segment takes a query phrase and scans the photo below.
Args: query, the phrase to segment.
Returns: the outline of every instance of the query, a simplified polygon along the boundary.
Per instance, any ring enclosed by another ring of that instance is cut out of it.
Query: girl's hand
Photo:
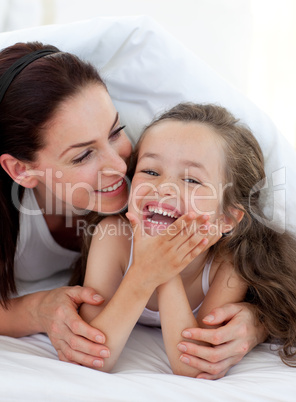
[[[234,304],[228,304],[220,308],[215,309],[202,321],[207,325],[222,325],[218,328],[214,329],[193,328],[184,330],[182,334],[184,338],[210,343],[213,346],[205,346],[199,345],[189,342],[182,342],[178,345],[178,349],[184,352],[181,358],[183,362],[202,371],[196,378],[211,379],[215,379],[222,378],[232,366],[236,364],[250,351],[259,343],[266,339],[267,334],[263,326],[256,321],[254,307],[247,303],[236,303]]]
[[[141,282],[148,286],[150,285],[153,290],[162,283],[166,282],[178,274],[195,258],[206,249],[209,242],[207,236],[209,236],[208,232],[209,226],[208,222],[209,216],[198,216],[191,211],[189,214],[182,216],[166,229],[156,236],[151,236],[145,233],[138,218],[131,213],[126,214],[132,226],[134,238],[133,263],[131,267],[139,273]]]
[[[37,314],[38,325],[43,329],[39,332],[46,332],[57,352],[60,360],[93,368],[102,366],[103,357],[109,357],[109,350],[103,345],[105,341],[105,337],[103,333],[84,322],[77,312],[78,307],[83,303],[95,305],[101,304],[104,300],[91,288],[76,286],[74,287],[66,287],[55,289],[50,291],[40,292],[40,297],[38,301]]]

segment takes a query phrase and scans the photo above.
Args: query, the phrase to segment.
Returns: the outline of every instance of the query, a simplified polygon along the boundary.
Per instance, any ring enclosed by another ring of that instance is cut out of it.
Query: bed
[[[0,34],[0,48],[21,41],[37,40],[55,45],[65,51],[70,51],[95,64],[106,81],[108,89],[131,139],[134,143],[142,129],[154,115],[181,101],[212,102],[224,105],[251,127],[264,151],[268,181],[263,192],[263,200],[267,217],[266,224],[271,225],[277,223],[283,232],[287,227],[296,234],[296,211],[293,205],[296,197],[296,173],[295,152],[266,115],[219,76],[201,60],[186,49],[152,20],[146,17],[125,17],[121,18],[101,18],[69,24],[46,26]],[[55,351],[46,335],[40,334],[18,339],[0,336],[0,401],[14,401],[162,401],[295,401],[296,389],[296,369],[285,366],[277,355],[274,346],[267,343],[259,345],[238,364],[230,370],[226,377],[216,381],[199,380],[172,375],[164,348],[160,329],[137,325],[134,330],[112,374],[101,373],[84,367],[73,365],[59,361]],[[29,282],[17,284],[21,294],[66,284],[69,277],[59,274],[40,283]]]

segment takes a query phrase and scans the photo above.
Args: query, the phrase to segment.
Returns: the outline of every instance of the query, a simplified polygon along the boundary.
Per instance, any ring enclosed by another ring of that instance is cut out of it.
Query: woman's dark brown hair
[[[36,153],[44,147],[46,140],[43,136],[42,129],[53,117],[60,104],[68,98],[75,95],[84,87],[91,84],[105,85],[94,67],[71,54],[63,52],[59,52],[36,60],[23,69],[13,80],[0,104],[0,155],[7,153],[24,162],[35,162]],[[0,303],[7,308],[10,295],[16,291],[14,275],[14,259],[19,230],[19,210],[13,205],[11,191],[13,182],[9,175],[0,166],[0,206],[1,210],[0,229]],[[28,54],[40,49],[51,49],[59,51],[56,47],[36,42],[32,43],[18,43],[5,49],[0,52],[0,76],[2,76],[15,61]],[[25,189],[19,186],[18,191],[18,199],[21,200]]]
[[[169,119],[189,123],[205,124],[214,130],[221,141],[225,154],[225,179],[222,205],[223,213],[231,219],[235,220],[231,213],[235,208],[244,211],[244,216],[231,233],[223,237],[217,244],[213,246],[211,252],[221,256],[231,253],[234,267],[241,277],[248,285],[247,300],[255,306],[258,319],[266,328],[273,340],[279,340],[282,344],[280,355],[283,361],[290,365],[296,365],[295,361],[296,329],[296,239],[287,232],[283,233],[275,227],[271,228],[262,210],[259,199],[260,191],[260,184],[265,183],[264,159],[259,144],[249,129],[238,121],[232,114],[222,107],[214,105],[203,105],[187,103],[178,105],[162,115],[148,126],[137,144],[134,152],[133,169],[137,161],[138,152],[144,137],[149,133],[149,128]]]

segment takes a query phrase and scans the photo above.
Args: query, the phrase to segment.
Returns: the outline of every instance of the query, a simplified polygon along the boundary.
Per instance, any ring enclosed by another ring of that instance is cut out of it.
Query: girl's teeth
[[[150,218],[147,218],[147,221],[151,222],[149,223],[158,224],[156,225],[160,224],[158,221],[155,221]],[[161,222],[161,224],[168,225],[167,224],[167,222]]]
[[[160,208],[152,207],[154,206],[149,206],[148,209],[148,211],[153,213],[158,214],[165,216],[166,216],[177,219],[178,217],[178,216],[171,212],[165,211]]]

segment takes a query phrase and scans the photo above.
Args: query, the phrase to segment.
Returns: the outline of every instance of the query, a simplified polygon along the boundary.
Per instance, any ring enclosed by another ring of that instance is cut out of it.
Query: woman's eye
[[[109,137],[109,139],[114,140],[115,140],[121,135],[121,131],[127,126],[123,125],[125,126],[121,126],[116,129],[112,132],[111,133]]]
[[[152,170],[142,170],[143,173],[153,176],[157,176],[160,175],[156,172]]]
[[[87,150],[86,152],[79,157],[73,160],[72,159],[72,164],[78,164],[90,158],[93,152],[92,150]]]
[[[201,185],[202,183],[199,181],[195,179],[189,178],[184,179],[185,182],[192,184],[197,184]]]

